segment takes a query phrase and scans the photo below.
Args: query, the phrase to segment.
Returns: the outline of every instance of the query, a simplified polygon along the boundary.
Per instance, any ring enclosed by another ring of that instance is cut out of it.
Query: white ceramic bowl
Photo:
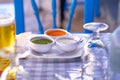
[[[55,39],[55,38],[60,37],[66,36],[70,33],[69,32],[63,29],[49,29],[45,31],[45,35],[49,36]]]
[[[54,44],[54,40],[50,37],[43,35],[39,35],[35,36],[32,36],[30,39],[30,45],[31,49],[35,50],[34,51],[43,53],[47,52],[51,49]],[[38,41],[37,42],[36,44],[36,39],[37,41],[39,38],[40,43],[39,41],[39,44]],[[41,42],[41,40],[42,40],[42,41]],[[46,41],[47,41],[47,42],[46,43]]]
[[[69,52],[74,50],[77,49],[78,46],[81,42],[80,38],[76,36],[72,37],[70,36],[66,36],[68,37],[62,37],[56,38],[55,42],[56,40],[56,47],[59,47],[57,48],[66,52]]]

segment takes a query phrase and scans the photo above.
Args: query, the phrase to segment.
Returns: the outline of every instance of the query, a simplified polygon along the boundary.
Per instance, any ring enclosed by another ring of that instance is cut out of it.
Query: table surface
[[[76,72],[75,74],[71,73],[68,72],[71,71],[75,69],[80,69],[82,65],[82,61],[81,57],[77,57],[77,58],[64,59],[60,58],[61,59],[57,58],[59,59],[49,58],[28,58],[20,60],[20,64],[23,65],[24,68],[29,76],[31,80],[60,80],[56,78],[56,74],[59,74],[65,78],[69,78],[71,77],[71,74],[76,76]],[[101,38],[107,47],[109,51],[110,41],[110,34],[108,33],[103,33],[105,34],[101,34]],[[81,36],[81,35],[85,37],[87,39],[89,39],[89,36],[91,35],[87,34],[75,34],[73,35]],[[17,76],[17,80],[24,80],[21,76]],[[77,79],[72,79],[73,78],[69,79],[65,79],[68,80],[79,80]],[[78,74],[77,72],[77,75],[81,75],[80,71]],[[93,79],[88,79],[91,80]]]

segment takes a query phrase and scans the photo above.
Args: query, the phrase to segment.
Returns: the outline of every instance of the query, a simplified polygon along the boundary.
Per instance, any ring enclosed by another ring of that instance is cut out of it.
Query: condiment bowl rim
[[[58,30],[62,31],[66,33],[65,35],[61,35],[59,36],[64,36],[70,34],[69,32],[63,29],[48,29],[43,33],[48,36],[57,37],[57,36],[48,35],[47,32],[53,30]]]
[[[35,35],[31,37],[29,41],[31,43],[37,45],[50,45],[55,43],[54,39],[46,35]],[[43,44],[33,43],[31,40],[36,38],[44,38],[52,40],[52,42],[48,44]]]
[[[81,42],[79,37],[75,36],[66,36],[62,37],[59,37],[55,39],[55,42],[63,45],[68,45],[75,44]],[[75,42],[67,44],[57,41],[60,39],[71,39],[75,40]]]

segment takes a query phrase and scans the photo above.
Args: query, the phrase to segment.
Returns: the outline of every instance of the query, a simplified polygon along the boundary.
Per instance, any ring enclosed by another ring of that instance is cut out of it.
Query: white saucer
[[[30,49],[26,51],[25,50],[25,54],[24,52],[23,55],[18,56],[21,58],[29,58],[27,57],[36,58],[59,58],[57,59],[61,58],[59,59],[64,58],[69,59],[70,58],[74,58],[81,57],[84,53],[84,48],[83,50],[84,45],[86,42],[85,36],[84,36],[81,34],[72,34],[72,36],[80,36],[80,38],[84,41],[82,42],[81,42],[77,49],[73,51],[69,52],[64,52],[61,50],[59,50],[55,45],[49,52],[43,53],[39,53],[34,51]],[[19,45],[24,44],[24,46],[28,46],[29,49],[28,39],[29,41],[28,37],[24,37],[25,33],[24,32],[23,37],[21,34],[22,38],[20,37],[19,39],[23,39],[23,41],[22,42],[24,42],[19,44]],[[29,32],[29,35],[28,34],[27,32],[26,35],[27,35],[30,36],[34,34],[30,34]],[[19,41],[21,42],[20,40]]]

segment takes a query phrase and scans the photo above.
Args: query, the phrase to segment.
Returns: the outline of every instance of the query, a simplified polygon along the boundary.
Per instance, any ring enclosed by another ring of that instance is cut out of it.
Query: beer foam
[[[0,27],[5,26],[7,26],[13,23],[14,23],[14,17],[10,14],[4,14],[6,13],[2,14],[4,13],[0,13]]]

